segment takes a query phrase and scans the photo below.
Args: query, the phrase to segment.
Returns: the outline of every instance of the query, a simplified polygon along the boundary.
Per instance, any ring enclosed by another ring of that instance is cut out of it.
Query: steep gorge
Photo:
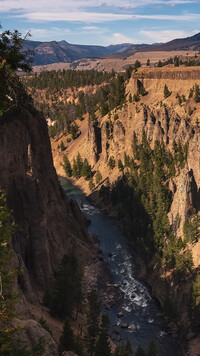
[[[95,188],[91,195],[99,202],[98,191],[104,183],[114,184],[122,175],[118,168],[117,163],[120,159],[124,164],[124,152],[132,158],[132,140],[134,131],[140,144],[141,144],[144,131],[152,149],[157,141],[163,142],[166,148],[173,152],[173,142],[179,143],[183,146],[187,144],[187,157],[184,167],[177,168],[175,175],[168,180],[167,184],[172,196],[172,201],[168,217],[173,230],[177,216],[180,220],[177,235],[183,239],[183,231],[184,223],[193,207],[199,214],[200,162],[200,148],[199,143],[200,131],[198,123],[200,110],[200,104],[189,98],[190,89],[196,84],[200,84],[200,75],[198,70],[182,68],[181,69],[167,68],[168,69],[141,70],[133,75],[126,87],[127,98],[130,92],[134,96],[138,91],[138,86],[142,84],[146,90],[147,94],[141,97],[139,102],[126,102],[123,107],[113,110],[110,114],[98,119],[96,123],[90,123],[88,133],[84,132],[72,145],[66,143],[65,136],[61,137],[67,148],[64,152],[72,162],[79,151],[83,159],[87,157],[92,167],[93,172],[100,171],[102,176],[102,183]],[[156,260],[152,261],[145,276],[151,286],[154,294],[160,301],[163,306],[167,296],[177,303],[177,307],[181,308],[181,321],[178,325],[186,335],[190,334],[190,325],[188,317],[188,306],[190,290],[195,277],[188,272],[187,277],[180,282],[173,275],[172,271],[162,272]],[[192,251],[195,273],[197,273],[200,265],[199,250],[200,240],[187,244],[186,251]],[[58,141],[52,143],[55,165],[60,174],[64,174],[61,165],[63,153],[56,152]],[[88,183],[81,177],[77,182],[89,195]],[[190,353],[194,355],[194,349],[198,342],[198,337],[190,343]],[[164,98],[163,94],[165,83],[172,93],[168,98]],[[108,165],[110,156],[115,160],[115,169],[110,169]],[[177,93],[187,99],[180,105],[177,100]],[[189,106],[194,109],[192,115],[188,114]]]

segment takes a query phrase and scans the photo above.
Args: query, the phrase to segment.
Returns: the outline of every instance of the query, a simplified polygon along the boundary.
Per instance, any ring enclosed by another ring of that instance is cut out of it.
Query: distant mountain
[[[81,45],[71,44],[63,40],[58,42],[54,41],[48,42],[25,41],[24,46],[25,49],[29,49],[34,50],[34,60],[33,65],[43,65],[62,62],[72,62],[79,59],[84,58],[100,58],[105,57],[111,55],[115,53],[121,53],[127,50],[133,45],[125,42],[125,44],[113,45],[106,47],[101,46],[85,45]]]
[[[143,45],[140,50],[135,46],[130,47],[127,51],[123,52],[123,56],[128,56],[132,55],[138,51],[173,51],[184,50],[188,51],[190,50],[199,51],[200,49],[200,33],[190,37],[177,39],[164,43],[155,43],[151,45]]]
[[[193,36],[185,38],[177,39],[164,43],[155,43],[151,45],[143,44],[135,44],[127,43],[112,45],[106,47],[102,46],[90,45],[83,45],[71,44],[63,40],[58,42],[56,41],[47,42],[31,41],[24,41],[24,48],[34,50],[35,55],[33,65],[45,65],[55,63],[61,63],[72,62],[84,58],[101,58],[105,57],[112,56],[119,58],[123,58],[128,57],[132,55],[137,52],[150,51],[165,51],[188,50],[200,51],[200,33]]]

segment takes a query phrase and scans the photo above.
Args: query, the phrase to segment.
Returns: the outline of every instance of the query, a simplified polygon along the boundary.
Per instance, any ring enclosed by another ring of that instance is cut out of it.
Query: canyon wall
[[[15,79],[9,78],[10,97],[12,101],[10,107],[0,118],[0,187],[6,191],[8,205],[11,210],[16,226],[11,242],[11,246],[15,252],[13,262],[16,269],[20,270],[15,287],[17,291],[21,296],[17,307],[21,317],[24,321],[18,319],[19,326],[26,327],[25,339],[32,346],[42,334],[47,342],[45,355],[58,355],[57,346],[51,337],[36,321],[30,320],[33,315],[29,311],[30,303],[39,306],[42,301],[45,290],[52,286],[55,272],[58,268],[64,254],[74,251],[78,259],[84,263],[92,258],[92,241],[87,232],[87,226],[84,217],[76,204],[67,200],[66,196],[59,183],[53,164],[51,149],[46,121],[39,112],[34,109],[29,98],[20,85]],[[41,317],[40,310],[37,317]]]

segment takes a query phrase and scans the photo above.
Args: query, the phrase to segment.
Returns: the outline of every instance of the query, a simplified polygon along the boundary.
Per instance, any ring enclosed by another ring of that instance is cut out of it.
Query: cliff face
[[[78,208],[68,202],[59,182],[53,165],[49,137],[46,123],[44,119],[28,102],[28,96],[23,103],[20,97],[20,92],[18,88],[13,95],[14,105],[1,117],[0,130],[0,186],[6,190],[9,207],[12,209],[15,222],[17,227],[12,240],[13,247],[18,259],[18,266],[23,270],[18,279],[20,287],[28,300],[33,302],[41,298],[45,289],[51,286],[54,274],[63,256],[74,249],[78,258],[87,260],[91,255],[88,247],[90,242],[84,220]]]

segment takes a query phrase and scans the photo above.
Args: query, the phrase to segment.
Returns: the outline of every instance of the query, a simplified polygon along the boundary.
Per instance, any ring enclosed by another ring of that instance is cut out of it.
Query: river
[[[158,347],[158,356],[181,356],[182,353],[177,345],[177,340],[170,336],[158,303],[151,295],[150,290],[146,284],[138,278],[139,272],[139,268],[135,262],[135,252],[131,251],[127,240],[113,219],[107,216],[100,210],[91,204],[81,191],[66,179],[61,177],[60,181],[69,199],[75,199],[88,218],[91,222],[88,229],[89,233],[95,233],[98,237],[103,254],[113,279],[114,283],[118,284],[120,289],[124,296],[121,305],[109,308],[108,313],[111,323],[111,330],[118,329],[119,335],[124,339],[129,339],[133,347],[140,345],[145,348],[150,340],[155,340]],[[120,326],[121,323],[127,323],[129,327],[136,326],[137,330],[123,329]],[[124,313],[123,318],[118,318],[117,315],[120,311]]]

